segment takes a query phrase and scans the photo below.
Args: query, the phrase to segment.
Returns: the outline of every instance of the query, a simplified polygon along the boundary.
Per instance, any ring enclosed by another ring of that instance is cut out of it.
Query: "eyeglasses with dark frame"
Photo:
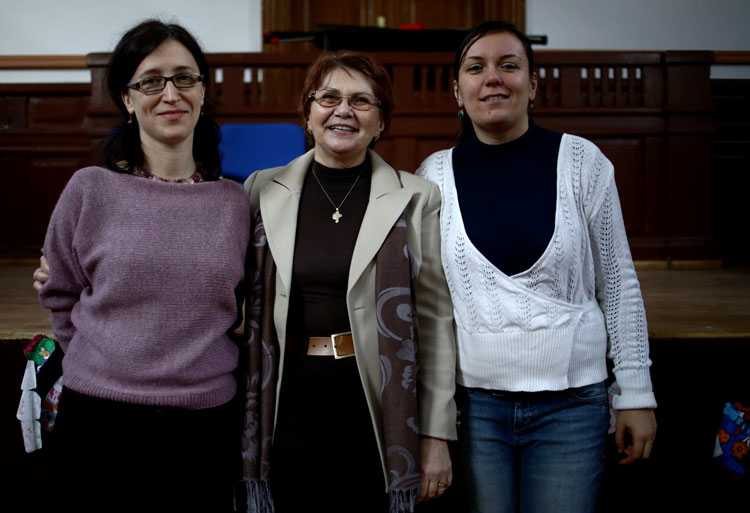
[[[348,96],[342,95],[337,91],[333,89],[324,89],[311,92],[308,97],[308,101],[314,101],[323,107],[330,108],[340,105],[345,98],[354,110],[367,111],[380,105],[380,100],[368,93],[358,93]]]
[[[153,93],[162,91],[168,82],[172,82],[177,89],[187,89],[195,86],[204,79],[204,75],[197,73],[189,73],[183,72],[168,77],[160,76],[152,76],[143,78],[135,82],[126,84],[127,87],[139,90],[145,93]]]

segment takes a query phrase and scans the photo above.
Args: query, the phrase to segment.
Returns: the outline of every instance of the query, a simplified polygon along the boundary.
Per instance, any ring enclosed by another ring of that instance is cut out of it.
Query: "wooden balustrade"
[[[542,126],[587,137],[599,145],[615,166],[617,181],[634,257],[641,259],[709,259],[717,257],[712,224],[711,168],[712,110],[709,81],[713,52],[538,51],[534,58],[539,79],[533,119]],[[16,85],[0,85],[0,185],[4,188],[0,198],[14,204],[13,210],[27,216],[34,192],[43,187],[54,197],[77,165],[95,161],[100,141],[120,119],[102,84],[108,54],[92,53],[85,58],[92,75],[90,94],[76,97],[43,93]],[[375,149],[396,167],[413,171],[428,154],[450,146],[458,127],[453,89],[453,53],[373,53],[373,57],[387,68],[392,78],[396,107],[389,130]],[[215,73],[209,92],[219,122],[301,122],[296,109],[306,70],[319,52],[293,53],[220,53],[207,55]],[[0,234],[0,253],[39,247],[45,224],[38,219],[51,211],[51,202],[39,208],[32,230],[11,230],[6,227]],[[53,134],[61,141],[75,133],[75,149],[88,140],[87,154],[56,154],[55,177],[36,183],[47,174],[30,171],[49,164],[38,156],[42,147],[55,147]],[[7,187],[26,184],[22,194]],[[724,59],[736,63],[737,55],[731,54]],[[42,123],[45,118],[67,122]],[[69,85],[58,85],[63,92]]]

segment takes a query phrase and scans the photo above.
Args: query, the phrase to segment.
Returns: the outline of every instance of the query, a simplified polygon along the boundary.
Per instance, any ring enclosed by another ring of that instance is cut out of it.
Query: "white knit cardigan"
[[[457,380],[462,386],[509,391],[561,390],[595,383],[607,378],[606,355],[614,361],[613,369],[621,394],[613,399],[615,409],[654,408],[656,404],[651,384],[646,318],[639,285],[630,254],[615,183],[613,166],[592,142],[564,133],[560,145],[557,170],[557,199],[554,234],[544,253],[530,269],[510,277],[500,271],[476,249],[466,234],[457,197],[452,164],[452,149],[435,152],[423,162],[416,173],[438,184],[443,197],[441,217],[442,259],[454,306],[458,348]]]

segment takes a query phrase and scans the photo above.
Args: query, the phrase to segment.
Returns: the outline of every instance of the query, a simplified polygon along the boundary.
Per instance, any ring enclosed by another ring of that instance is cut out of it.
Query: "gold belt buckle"
[[[336,339],[343,336],[347,335],[351,335],[353,333],[350,331],[348,332],[337,333],[331,335],[331,339],[333,351],[335,359],[341,359],[351,357],[355,355],[353,349],[353,338],[352,341],[352,353],[340,355],[339,352],[339,347],[340,343]]]

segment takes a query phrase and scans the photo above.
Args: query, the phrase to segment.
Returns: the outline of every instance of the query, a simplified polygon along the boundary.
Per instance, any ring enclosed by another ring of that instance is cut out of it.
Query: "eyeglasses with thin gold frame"
[[[380,106],[380,100],[368,93],[358,93],[348,96],[340,94],[337,90],[331,89],[325,89],[313,91],[308,95],[308,101],[314,101],[321,106],[327,108],[332,108],[341,104],[345,98],[354,110],[367,111]]]

